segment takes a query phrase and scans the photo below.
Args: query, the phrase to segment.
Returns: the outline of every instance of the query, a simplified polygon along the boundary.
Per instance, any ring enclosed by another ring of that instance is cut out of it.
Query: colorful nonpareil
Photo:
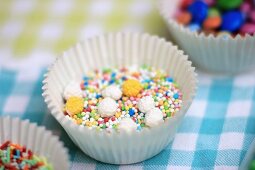
[[[122,129],[135,129],[139,131],[146,127],[153,127],[165,122],[163,121],[174,116],[179,111],[182,103],[182,94],[173,78],[165,72],[161,70],[147,66],[139,67],[115,68],[113,69],[109,68],[95,71],[86,74],[81,82],[70,82],[64,90],[63,95],[66,99],[64,110],[65,114],[79,125],[93,128],[110,130],[115,129],[119,130]],[[80,91],[82,91],[82,98],[80,95]],[[70,88],[70,83],[74,85]],[[65,94],[69,94],[67,99]],[[75,90],[73,87],[79,88]],[[77,84],[81,84],[78,87]],[[81,101],[83,104],[81,107]]]
[[[52,166],[48,163],[46,159],[42,157],[36,156],[32,151],[21,145],[13,143],[11,141],[7,141],[1,144],[0,145],[0,170],[6,170],[4,169],[11,170],[53,170]]]
[[[253,35],[255,31],[255,1],[247,0],[181,0],[180,5],[175,17],[177,22],[188,27],[192,31],[204,32],[206,34],[213,33],[211,34],[217,35],[223,32],[228,33],[234,36],[238,34],[242,35],[247,34]]]

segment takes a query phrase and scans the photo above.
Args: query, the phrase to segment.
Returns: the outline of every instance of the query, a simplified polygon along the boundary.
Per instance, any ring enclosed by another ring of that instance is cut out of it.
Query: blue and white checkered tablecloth
[[[158,155],[146,161],[137,164],[121,166],[111,165],[98,162],[90,158],[81,152],[73,143],[58,123],[49,113],[41,95],[41,90],[43,75],[47,69],[30,72],[30,70],[12,71],[3,68],[0,74],[0,116],[6,115],[17,116],[23,119],[28,119],[33,122],[37,122],[40,125],[46,126],[47,129],[52,130],[54,134],[59,136],[69,150],[71,162],[71,169],[75,170],[84,169],[167,169],[174,170],[199,169],[204,170],[208,169],[227,170],[237,169],[243,159],[248,148],[255,136],[255,72],[248,73],[232,77],[219,77],[199,72],[199,86],[197,95],[184,120],[173,142]]]

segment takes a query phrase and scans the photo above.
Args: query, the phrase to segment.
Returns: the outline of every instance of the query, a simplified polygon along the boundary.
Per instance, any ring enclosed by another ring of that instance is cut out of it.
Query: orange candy
[[[209,29],[207,30],[214,29],[218,28],[221,24],[222,21],[220,16],[215,16],[213,17],[209,17],[204,21],[203,25],[204,29]]]
[[[177,22],[180,24],[186,25],[189,24],[192,18],[191,14],[188,12],[183,12],[179,14],[178,14],[176,18]]]

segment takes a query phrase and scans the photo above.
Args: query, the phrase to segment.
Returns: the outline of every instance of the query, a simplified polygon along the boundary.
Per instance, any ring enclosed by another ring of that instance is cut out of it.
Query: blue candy
[[[222,21],[221,30],[232,32],[234,32],[238,30],[242,25],[244,21],[244,19],[243,14],[239,11],[232,11],[224,13],[222,17]]]
[[[189,27],[190,31],[195,32],[199,31],[201,28],[199,24],[193,23],[189,25],[188,24],[188,29]]]
[[[204,2],[199,0],[194,2],[189,6],[188,10],[192,15],[192,21],[200,24],[205,20],[208,14],[208,5]]]

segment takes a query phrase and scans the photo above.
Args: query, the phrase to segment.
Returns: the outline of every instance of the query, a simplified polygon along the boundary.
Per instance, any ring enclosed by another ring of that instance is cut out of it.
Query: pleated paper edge
[[[150,129],[145,129],[140,132],[135,131],[130,133],[122,131],[118,132],[113,131],[110,135],[105,131],[100,131],[99,133],[94,129],[90,129],[87,127],[77,125],[61,112],[54,105],[54,101],[51,97],[48,85],[50,80],[50,76],[53,71],[54,73],[54,67],[59,61],[64,60],[65,56],[69,52],[74,54],[81,53],[80,47],[85,44],[84,43],[78,43],[75,47],[70,49],[60,57],[57,60],[48,70],[48,73],[46,73],[45,78],[43,82],[43,95],[47,104],[53,115],[60,123],[64,128],[75,143],[79,146],[84,146],[84,143],[86,143],[86,140],[80,141],[80,136],[75,136],[78,135],[77,129],[82,135],[84,132],[84,135],[93,134],[92,138],[96,138],[95,136],[112,141],[121,136],[124,138],[128,136],[129,141],[134,136],[139,133],[139,136],[144,136],[146,137],[148,133],[152,133],[152,130],[156,131],[159,130],[160,132],[165,125],[165,129],[175,126],[174,124],[169,124],[169,122],[173,123],[170,119],[166,121],[163,125]],[[196,74],[193,67],[191,66],[191,62],[187,60],[188,57],[183,55],[182,51],[178,50],[178,48],[167,42],[163,39],[155,36],[150,36],[147,34],[118,33],[95,37],[87,40],[85,42],[93,43],[93,41],[98,42],[103,39],[104,40],[109,40],[111,37],[117,40],[123,41],[128,39],[135,38],[142,39],[147,37],[150,41],[154,41],[161,42],[161,44],[166,44],[165,47],[171,46],[171,50],[176,50],[175,52],[182,57],[176,62],[182,62],[181,65],[179,63],[179,67],[184,67],[189,70],[185,73],[190,75],[190,82],[192,86],[190,92],[190,96],[186,102],[186,106],[183,106],[180,112],[178,112],[174,118],[178,120],[178,119],[182,119],[187,110],[191,103],[196,91],[197,87],[197,83]],[[139,162],[145,159],[135,161],[134,160],[128,161],[118,160],[119,161],[106,160],[98,159],[98,155],[103,151],[98,151],[95,146],[90,146],[93,147],[93,152],[89,149],[87,150],[83,149],[84,152],[90,156],[101,161],[109,163],[120,164],[132,163]],[[165,146],[165,144],[168,139],[165,139],[165,142],[162,142],[161,151]],[[147,154],[153,156],[159,152]],[[73,59],[72,63],[77,63],[76,59]],[[121,39],[122,36],[127,36],[126,39]],[[82,59],[77,59],[80,61],[85,61]],[[90,60],[87,58],[87,63]],[[175,69],[180,71],[180,68]],[[134,142],[137,139],[133,138]],[[94,57],[92,61],[96,60]],[[70,62],[64,64],[70,64],[71,60]],[[119,158],[115,156],[116,160]],[[111,145],[110,141],[108,144]],[[121,153],[116,153],[117,155]],[[77,133],[76,135],[73,134]]]
[[[0,117],[0,141],[2,142],[9,141],[25,146],[32,151],[38,156],[47,157],[48,163],[52,165],[54,169],[59,170],[68,170],[70,167],[68,151],[64,146],[63,142],[60,141],[58,137],[55,136],[43,126],[39,126],[35,123],[30,123],[29,120],[21,120],[18,118],[13,118],[9,116]]]
[[[255,64],[255,60],[252,54],[254,54],[255,35],[245,34],[244,36],[238,35],[234,37],[229,36],[227,37],[223,35],[215,36],[212,34],[206,35],[203,33],[192,32],[191,30],[178,23],[172,18],[170,16],[176,11],[169,11],[168,9],[168,5],[177,4],[179,0],[160,0],[158,4],[158,8],[159,12],[168,26],[168,29],[180,47],[182,49],[188,54],[189,54],[191,59],[196,66],[205,70],[218,73],[235,74],[241,72],[250,70],[254,68]],[[172,10],[174,10],[177,8],[171,7]],[[249,50],[246,49],[249,48]]]

